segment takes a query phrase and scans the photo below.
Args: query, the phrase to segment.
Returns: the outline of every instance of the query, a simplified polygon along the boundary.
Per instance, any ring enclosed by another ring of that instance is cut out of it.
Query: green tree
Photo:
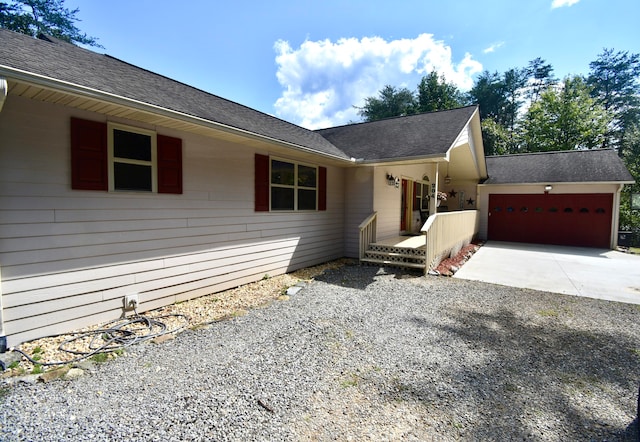
[[[497,155],[504,155],[510,153],[507,149],[509,145],[510,135],[504,126],[496,122],[492,117],[481,120],[482,135],[485,154],[486,156]]]
[[[468,93],[468,100],[473,103],[479,105],[481,119],[490,118],[501,125],[502,117],[502,111],[506,106],[506,99],[503,92],[501,77],[498,72],[490,73],[489,71],[485,71],[477,77],[472,88]]]
[[[423,77],[418,85],[417,92],[417,100],[418,112],[428,112],[452,109],[464,106],[466,101],[464,95],[453,83],[447,83],[445,76],[440,76],[435,70]]]
[[[525,71],[528,79],[527,93],[526,96],[530,103],[537,101],[543,91],[557,83],[557,81],[553,75],[553,67],[540,57],[539,57],[530,61]]]
[[[363,117],[365,121],[369,122],[391,117],[409,115],[415,113],[416,107],[415,97],[413,93],[406,88],[402,88],[398,89],[390,85],[386,85],[379,93],[379,97],[366,97],[363,108],[357,108],[359,115]]]
[[[625,186],[621,194],[620,217],[620,230],[630,230],[636,232],[636,247],[640,247],[640,210],[631,210],[631,195],[634,193],[640,193],[640,128],[636,126],[626,131],[625,136],[625,144],[627,148],[627,154],[625,157],[625,164],[637,183]]]
[[[592,88],[592,94],[614,117],[602,147],[616,148],[620,157],[625,157],[626,149],[624,142],[626,132],[638,124],[638,119],[640,115],[640,55],[620,51],[616,52],[612,49],[606,49],[598,55],[598,59],[590,63],[590,73],[588,81]]]
[[[609,113],[590,96],[591,89],[581,76],[566,77],[560,88],[549,88],[541,94],[539,100],[532,104],[523,123],[523,133],[524,149],[529,152],[595,148],[601,146],[607,132],[607,127],[611,119]]]
[[[491,73],[484,71],[477,79],[468,95],[470,101],[479,105],[482,120],[490,118],[494,124],[503,127],[491,126],[496,132],[502,135],[490,140],[486,137],[482,141],[487,144],[485,153],[490,154],[499,152],[514,153],[519,150],[519,116],[524,100],[524,94],[528,78],[526,70],[513,68],[508,70],[502,75],[497,72]]]
[[[80,20],[75,16],[79,11],[78,7],[71,10],[64,7],[64,0],[12,0],[8,2],[0,2],[0,27],[36,37],[40,34],[46,34],[71,43],[77,43],[100,47],[96,39],[80,31],[74,23]]]

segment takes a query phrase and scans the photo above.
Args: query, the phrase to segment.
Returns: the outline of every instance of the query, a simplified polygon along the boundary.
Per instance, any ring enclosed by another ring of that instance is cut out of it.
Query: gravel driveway
[[[640,374],[640,306],[524,290],[448,278],[422,277],[414,273],[348,265],[336,270],[329,270],[297,294],[240,317],[212,324],[208,329],[182,332],[176,339],[162,344],[144,344],[127,349],[126,356],[93,367],[86,376],[70,381],[16,385],[0,389],[0,440],[82,441],[87,440],[179,441],[184,440],[377,440],[530,440],[535,441],[636,440],[636,404]]]

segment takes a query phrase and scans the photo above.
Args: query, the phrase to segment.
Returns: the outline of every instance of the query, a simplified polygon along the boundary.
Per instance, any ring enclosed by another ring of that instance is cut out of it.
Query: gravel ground
[[[179,441],[184,440],[270,440],[430,440],[635,441],[638,436],[635,423],[640,367],[640,306],[532,291],[386,269],[347,265],[326,271],[297,294],[196,330],[188,330],[161,344],[147,343],[127,348],[125,356],[95,365],[84,365],[87,374],[77,379],[31,384],[21,382],[0,388],[0,440],[78,441],[91,440]]]

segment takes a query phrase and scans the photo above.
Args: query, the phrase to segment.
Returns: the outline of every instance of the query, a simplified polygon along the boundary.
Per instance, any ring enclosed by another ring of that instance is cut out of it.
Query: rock
[[[39,380],[46,383],[54,380],[63,378],[69,371],[71,369],[67,366],[65,366],[60,368],[48,371],[40,375]]]
[[[286,294],[290,296],[292,295],[296,295],[302,288],[300,287],[294,286],[287,288]]]
[[[84,370],[83,370],[79,368],[72,368],[65,374],[64,378],[69,380],[76,379],[84,375]]]
[[[15,362],[19,362],[20,361],[22,356],[20,353],[11,351],[13,352],[0,353],[0,368],[2,371],[6,370],[8,366]]]
[[[87,359],[74,363],[74,367],[84,371],[90,371],[94,369],[96,364],[92,361]]]
[[[41,375],[39,374],[30,374],[28,375],[22,376],[18,378],[17,377],[17,382],[25,383],[26,384],[33,384],[37,383]]]
[[[152,342],[156,344],[160,344],[165,342],[171,340],[175,339],[175,336],[171,334],[164,334],[153,339]]]

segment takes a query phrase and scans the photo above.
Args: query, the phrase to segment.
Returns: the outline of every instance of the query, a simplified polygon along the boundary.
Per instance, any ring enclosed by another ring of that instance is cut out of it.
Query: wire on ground
[[[186,315],[178,314],[169,314],[151,318],[143,315],[138,315],[137,311],[135,316],[125,319],[120,319],[108,322],[103,327],[93,330],[74,333],[66,333],[48,336],[45,338],[54,338],[62,336],[71,336],[58,346],[58,350],[76,356],[72,359],[63,361],[45,362],[36,359],[20,349],[15,347],[8,350],[19,353],[34,365],[47,366],[63,365],[75,363],[100,353],[111,353],[132,345],[144,342],[166,334],[179,332],[187,326],[189,320]],[[183,322],[180,326],[169,330],[166,324],[160,320],[171,317],[181,318]]]

